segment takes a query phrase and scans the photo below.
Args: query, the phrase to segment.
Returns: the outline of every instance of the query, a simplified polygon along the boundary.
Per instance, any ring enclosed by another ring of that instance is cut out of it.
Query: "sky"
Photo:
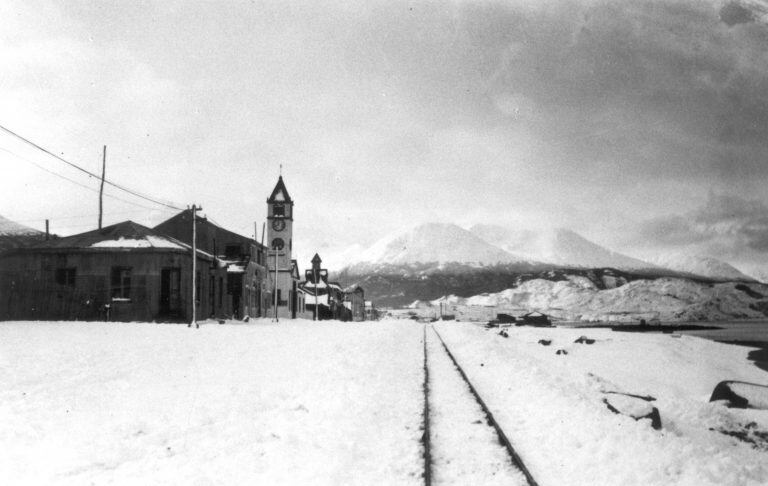
[[[152,227],[193,202],[220,225],[248,236],[266,220],[266,201],[281,171],[295,204],[295,244],[302,269],[314,253],[332,255],[351,245],[367,246],[386,235],[422,222],[493,223],[513,227],[567,227],[600,244],[639,258],[667,252],[689,252],[718,257],[746,269],[768,262],[768,2],[754,0],[632,1],[277,2],[242,1],[28,2],[10,0],[0,4],[4,25],[0,33],[0,124],[56,154],[97,174],[101,172],[102,146],[107,145],[107,179],[167,204],[161,205],[106,187],[104,225],[130,219]],[[52,231],[64,235],[96,228],[99,181],[0,132],[0,215],[41,230],[50,218]]]

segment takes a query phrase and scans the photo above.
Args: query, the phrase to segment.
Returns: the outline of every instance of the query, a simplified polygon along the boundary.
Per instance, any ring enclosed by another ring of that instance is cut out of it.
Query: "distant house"
[[[519,318],[518,325],[548,326],[552,325],[551,319],[547,315],[537,311],[533,311],[523,315]]]
[[[354,285],[344,290],[344,304],[351,314],[351,320],[356,321],[364,321],[366,318],[365,306],[364,291],[360,286]]]
[[[45,241],[29,247],[15,249],[0,255],[0,319],[41,320],[189,321],[192,311],[192,252],[190,246],[181,241],[131,221],[127,221],[104,228],[54,240]],[[215,285],[226,276],[226,269],[215,264],[214,256],[202,250],[197,250],[197,315],[204,318],[215,311],[213,299],[205,298],[223,290]]]
[[[364,306],[365,304],[365,320],[370,321],[379,319],[379,312],[372,301],[365,301]]]
[[[315,315],[315,307],[317,307],[317,315],[319,320],[333,319],[346,321],[352,319],[352,311],[345,306],[345,295],[341,286],[335,282],[328,282],[328,270],[321,268],[321,259],[317,253],[312,260],[312,268],[305,271],[305,280],[299,284],[299,289],[303,294],[307,313],[310,318]]]

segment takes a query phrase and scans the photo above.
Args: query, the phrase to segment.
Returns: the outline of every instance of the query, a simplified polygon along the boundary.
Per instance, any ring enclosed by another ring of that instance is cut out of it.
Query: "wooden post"
[[[193,204],[191,208],[192,220],[192,293],[192,309],[191,320],[187,327],[191,327],[194,322],[196,328],[200,328],[196,320],[196,307],[197,291],[196,287],[197,283],[196,268],[197,248],[196,241],[196,211],[203,209]]]
[[[50,237],[49,234],[49,221],[47,218],[45,221],[45,240],[48,241]]]
[[[276,249],[274,250],[275,260],[275,273],[274,290],[275,322],[279,322],[278,307],[279,302],[278,301],[277,286],[278,288],[278,250]]]
[[[103,191],[105,179],[105,172],[106,150],[106,145],[103,145],[103,155],[102,174],[100,187],[99,198],[99,210],[98,229],[102,229],[103,204]]]

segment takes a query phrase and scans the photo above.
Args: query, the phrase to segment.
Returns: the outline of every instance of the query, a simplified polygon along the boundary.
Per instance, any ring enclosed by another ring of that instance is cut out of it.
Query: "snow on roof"
[[[234,264],[230,264],[228,265],[227,266],[227,272],[230,273],[244,273],[246,268],[242,265]]]
[[[42,242],[30,247],[26,251],[33,251],[46,249],[67,250],[98,249],[162,249],[187,251],[191,249],[191,246],[171,237],[131,221],[125,221],[110,226],[79,234]],[[213,255],[198,249],[196,254],[212,259]]]
[[[95,248],[163,248],[186,249],[182,244],[176,243],[167,238],[149,235],[147,235],[142,238],[126,238],[122,236],[115,240],[104,240],[93,243],[90,247]]]

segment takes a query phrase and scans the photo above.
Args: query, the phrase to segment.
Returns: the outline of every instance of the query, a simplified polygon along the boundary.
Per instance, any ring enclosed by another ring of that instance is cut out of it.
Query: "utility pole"
[[[269,273],[268,270],[268,253],[266,254],[262,253],[262,260],[258,262],[259,265],[263,265],[267,272],[267,277]],[[261,248],[262,252],[265,249],[264,244],[264,238],[265,234],[266,222],[264,222],[262,227],[261,244]],[[259,294],[260,298],[259,307],[260,311],[259,313],[259,317],[262,317],[261,313],[262,307],[265,307],[261,291]],[[262,278],[261,286],[261,290],[264,291],[265,287]],[[267,312],[266,308],[265,308],[263,317],[267,317]]]
[[[314,291],[314,298],[315,302],[314,311],[314,321],[318,321],[318,295],[317,288],[318,284],[317,279],[317,271],[314,267],[313,269]]]
[[[197,283],[196,268],[196,259],[197,255],[196,240],[196,212],[203,209],[193,204],[191,208],[192,218],[192,293],[192,309],[191,320],[187,327],[191,327],[194,322],[196,328],[200,328],[196,320],[196,309],[197,291],[196,287]]]
[[[274,267],[275,271],[274,288],[274,321],[279,323],[278,308],[278,295],[277,291],[278,283],[277,281],[278,277],[278,251],[277,247],[274,250],[275,263]]]
[[[98,229],[102,229],[103,204],[103,191],[105,179],[106,148],[106,144],[103,147],[103,155],[102,174],[99,195],[99,210]]]

